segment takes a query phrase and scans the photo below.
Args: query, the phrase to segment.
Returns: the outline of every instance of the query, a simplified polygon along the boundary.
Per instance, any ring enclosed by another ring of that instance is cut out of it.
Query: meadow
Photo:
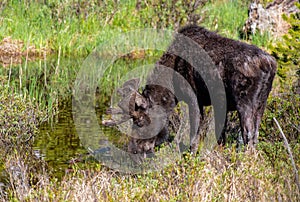
[[[294,167],[300,168],[300,97],[296,85],[299,77],[296,73],[299,68],[299,58],[285,56],[293,59],[292,63],[277,57],[280,70],[276,78],[261,125],[259,141],[256,151],[237,152],[237,145],[233,142],[222,148],[217,147],[198,156],[186,154],[174,164],[166,166],[163,170],[140,174],[123,174],[108,168],[84,154],[88,152],[80,143],[73,126],[72,116],[68,114],[75,80],[82,64],[95,48],[131,30],[150,28],[174,30],[187,23],[193,21],[224,36],[256,45],[270,53],[282,54],[282,49],[276,49],[282,41],[275,41],[268,33],[252,36],[250,41],[242,37],[241,31],[247,16],[249,1],[229,0],[203,0],[196,6],[192,6],[194,1],[168,1],[160,0],[152,1],[114,0],[108,1],[68,0],[64,1],[54,0],[5,0],[0,2],[0,166],[0,201],[296,201],[300,200],[300,192]],[[119,83],[123,75],[137,67],[155,63],[163,51],[151,50],[143,51],[134,49],[128,53],[121,50],[115,51],[116,61],[99,82],[102,87],[96,106],[100,115],[109,104],[110,97],[113,90]],[[58,130],[57,125],[65,121],[72,136],[67,139],[75,149],[71,150],[61,140],[66,130]],[[276,117],[288,141],[295,163],[292,162],[279,128],[274,121]],[[46,157],[43,148],[54,153],[60,153],[61,159],[56,161],[68,163],[55,164],[56,159]],[[233,115],[232,122],[237,122]],[[45,141],[52,143],[45,146]]]

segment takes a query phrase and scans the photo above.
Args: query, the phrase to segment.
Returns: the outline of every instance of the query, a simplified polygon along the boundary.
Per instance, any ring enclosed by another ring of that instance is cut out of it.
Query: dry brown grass
[[[10,181],[12,188],[8,190],[11,199],[16,199],[22,201],[298,201],[300,197],[299,193],[293,179],[292,168],[287,164],[285,170],[278,171],[264,158],[264,154],[259,151],[249,151],[238,153],[234,149],[217,150],[207,153],[202,157],[197,157],[187,156],[174,165],[170,165],[160,172],[144,174],[145,175],[123,175],[104,168],[84,170],[77,169],[72,173],[67,174],[60,182],[51,179],[45,175],[41,175],[35,185],[26,184],[25,181],[29,181],[29,175],[22,175],[20,179]],[[20,163],[14,165],[26,173],[26,168]]]

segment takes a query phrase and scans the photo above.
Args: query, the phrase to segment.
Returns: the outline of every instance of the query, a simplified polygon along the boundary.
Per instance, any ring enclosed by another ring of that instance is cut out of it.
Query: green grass
[[[131,30],[148,27],[158,27],[156,20],[157,14],[152,7],[144,9],[139,12],[135,11],[135,1],[121,1],[115,4],[113,1],[99,2],[95,0],[91,1],[50,1],[46,4],[27,0],[20,4],[19,1],[7,1],[0,14],[0,39],[9,36],[15,39],[21,39],[27,45],[33,44],[38,48],[44,47],[52,50],[56,53],[61,52],[61,56],[85,56],[89,53],[99,44],[121,33]],[[206,17],[203,23],[203,25],[212,30],[216,30],[221,34],[234,39],[239,39],[242,28],[247,16],[248,1],[244,2],[236,0],[218,0],[207,4],[203,10],[206,10],[206,14],[200,13],[199,14]],[[257,45],[266,45],[260,41],[265,40],[265,35],[260,40],[257,35],[253,41]],[[163,28],[172,28],[172,24],[170,27]],[[150,23],[152,19],[154,23]]]
[[[256,33],[255,35],[251,36],[251,43],[258,46],[258,47],[262,47],[263,48],[268,49],[270,45],[273,41],[269,33],[267,32],[266,32],[262,34],[260,33]]]
[[[37,1],[26,0],[21,3],[18,1],[5,1],[2,5],[0,16],[0,40],[8,36],[23,41],[25,45],[23,48],[34,45],[37,49],[41,49],[45,48],[52,51],[52,55],[47,55],[36,61],[28,63],[25,57],[22,64],[12,65],[7,68],[1,68],[1,76],[0,80],[2,84],[9,84],[21,93],[30,96],[45,106],[50,114],[55,114],[58,103],[58,98],[63,99],[69,95],[74,81],[84,59],[90,53],[100,44],[104,44],[121,34],[127,31],[141,28],[145,26],[140,23],[138,15],[132,15],[135,10],[135,1],[119,1],[117,4],[112,1],[103,2],[95,1],[47,1],[47,4]],[[100,85],[104,86],[105,92],[101,92],[106,95],[116,85],[115,81],[128,71],[130,70],[128,63],[124,62],[117,65]],[[121,52],[116,53],[118,57],[126,53]],[[114,78],[114,80],[108,78]]]
[[[231,0],[222,0],[218,1],[214,1],[206,6],[207,12],[207,17],[204,22],[204,25],[211,30],[216,30],[222,35],[231,38],[236,39],[240,39],[240,33],[242,29],[243,25],[247,18],[248,6],[247,1]]]
[[[207,18],[204,21],[203,25],[211,30],[215,30],[220,34],[229,38],[243,40],[245,40],[242,33],[242,29],[245,22],[248,17],[248,7],[251,1],[229,0],[220,0],[218,1],[212,1],[212,3],[207,5],[204,9],[207,9],[206,14]],[[257,33],[256,35],[250,36],[249,40],[251,44],[257,45],[259,47],[264,47],[266,50],[272,42],[271,38],[268,32],[263,34]]]
[[[0,39],[7,36],[11,36],[16,39],[20,39],[26,43],[35,45],[38,47],[45,47],[51,49],[57,53],[60,48],[63,56],[72,55],[70,56],[87,55],[99,43],[105,41],[105,37],[111,36],[114,33],[128,30],[128,26],[125,20],[132,10],[132,7],[126,7],[131,4],[122,4],[121,2],[115,5],[114,2],[109,1],[106,3],[97,3],[97,1],[83,1],[81,5],[79,1],[65,1],[61,2],[57,1],[51,1],[46,4],[41,3],[26,1],[19,3],[19,1],[9,1],[2,11],[1,16]],[[115,11],[116,9],[116,14],[112,15]]]
[[[154,19],[157,14],[152,7],[146,8],[137,13],[135,9],[135,1],[122,1],[115,3],[111,1],[101,2],[95,0],[91,1],[49,1],[45,4],[41,2],[28,0],[21,2],[13,1],[5,1],[2,5],[2,11],[0,15],[0,39],[10,36],[14,39],[18,39],[24,42],[24,49],[28,46],[34,45],[38,49],[44,48],[52,50],[54,57],[47,55],[47,61],[41,60],[40,62],[30,63],[30,69],[27,62],[16,66],[11,66],[9,70],[2,70],[2,75],[8,75],[10,70],[13,72],[9,82],[24,93],[40,101],[50,109],[55,111],[54,103],[57,103],[57,96],[70,92],[76,73],[80,67],[78,61],[82,61],[96,47],[101,44],[104,44],[120,34],[131,30],[153,26],[158,26],[157,23]],[[206,17],[203,25],[212,30],[216,30],[221,34],[231,38],[238,39],[242,27],[247,15],[247,2],[243,2],[235,0],[220,0],[209,2],[205,7],[206,13]],[[261,46],[266,46],[269,40],[268,35],[258,35],[253,37],[252,43]],[[110,89],[112,80],[108,76],[103,85]],[[69,60],[74,60],[75,65],[67,64],[58,64]],[[125,67],[125,71],[121,75],[130,69]],[[151,24],[152,19],[156,23]],[[114,71],[110,73],[120,74]],[[120,51],[119,55],[124,54]]]
[[[40,107],[48,112],[49,117],[51,117],[57,113],[58,105],[58,98],[64,99],[70,96],[72,84],[76,77],[76,70],[80,65],[83,59],[72,60],[70,59],[64,59],[59,62],[57,57],[53,57],[46,60],[40,60],[28,63],[30,64],[25,63],[14,66],[7,67],[1,69],[1,74],[5,76],[3,80],[1,81],[2,85],[8,85],[15,92],[17,92],[28,98],[33,100],[38,103],[39,103]]]

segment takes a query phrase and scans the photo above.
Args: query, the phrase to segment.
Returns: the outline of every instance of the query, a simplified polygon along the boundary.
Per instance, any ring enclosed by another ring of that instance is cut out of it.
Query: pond
[[[97,161],[91,156],[91,150],[82,144],[82,140],[79,136],[74,121],[74,109],[72,105],[72,96],[74,81],[76,77],[76,73],[81,67],[83,59],[74,60],[66,59],[61,59],[60,63],[61,71],[56,78],[54,75],[55,70],[50,69],[56,68],[57,62],[55,59],[49,59],[45,64],[46,68],[41,68],[46,70],[47,80],[52,86],[47,88],[43,87],[45,89],[43,99],[52,100],[50,95],[57,95],[57,114],[50,120],[40,125],[38,134],[35,140],[34,148],[37,156],[45,160],[53,171],[54,175],[60,178],[67,172],[72,170],[74,164],[79,165],[88,162],[90,164]],[[106,127],[101,124],[103,118],[107,118],[105,112],[112,103],[111,99],[116,87],[122,85],[122,82],[128,79],[128,77],[140,76],[141,70],[144,71],[148,63],[152,64],[158,59],[157,55],[152,57],[139,59],[122,59],[115,62],[112,66],[108,68],[103,77],[99,82],[101,89],[97,88],[95,93],[96,97],[94,108],[98,123],[106,138],[120,149],[124,149],[129,138],[114,127]],[[36,69],[41,62],[37,63],[28,63],[28,69]],[[41,82],[42,87],[45,82]],[[50,106],[54,106],[53,102]]]
[[[58,114],[54,121],[46,122],[42,124],[39,128],[39,133],[35,140],[35,148],[36,154],[46,161],[48,165],[53,171],[56,177],[61,177],[66,173],[64,172],[72,171],[72,166],[75,164],[80,164],[84,163],[88,161],[94,161],[88,150],[83,146],[79,137],[76,130],[73,119],[73,114],[72,110],[71,99],[66,101],[62,101]],[[114,130],[113,128],[101,126],[105,132],[107,136],[112,138],[117,137],[118,131]],[[98,113],[100,118],[104,112],[106,104],[100,106],[102,107],[97,109],[97,115]]]

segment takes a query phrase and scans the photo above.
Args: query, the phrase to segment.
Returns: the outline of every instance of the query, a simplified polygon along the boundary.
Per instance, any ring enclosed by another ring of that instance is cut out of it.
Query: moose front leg
[[[193,107],[189,107],[190,128],[190,151],[192,154],[196,154],[198,150],[200,138],[201,121],[202,122],[203,122],[203,118],[204,112],[203,106],[200,107],[200,118],[197,110],[193,110]],[[193,106],[192,104],[191,106]]]

